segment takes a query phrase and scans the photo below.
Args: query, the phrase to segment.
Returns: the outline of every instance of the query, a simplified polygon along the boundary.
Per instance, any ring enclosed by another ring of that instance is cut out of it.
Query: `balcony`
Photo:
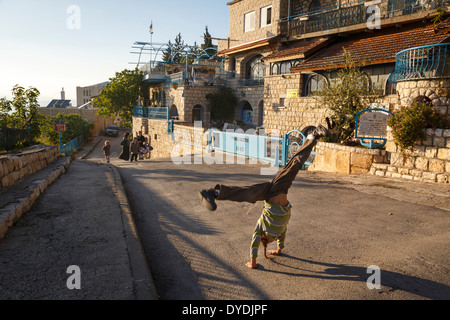
[[[279,20],[279,34],[286,37],[304,37],[304,35],[320,32],[329,34],[335,32],[345,32],[345,28],[354,27],[355,30],[359,24],[361,29],[367,28],[366,23],[373,17],[374,13],[366,7],[364,0],[360,0],[346,4],[300,14]],[[439,7],[446,7],[450,4],[450,0],[438,0],[429,2],[425,0],[391,0],[387,1],[382,1],[377,5],[380,10],[380,14],[381,24],[386,23],[400,23],[405,21],[408,17],[416,19],[424,18],[427,14]]]
[[[169,119],[169,108],[167,107],[160,107],[154,108],[138,106],[135,106],[133,112],[133,116],[136,117],[152,119],[156,119],[165,120]]]
[[[396,56],[396,68],[389,78],[390,83],[396,83],[400,81],[427,79],[437,79],[450,77],[450,59],[447,59],[450,53],[450,43],[445,43],[443,44],[424,46],[412,48],[399,52]]]

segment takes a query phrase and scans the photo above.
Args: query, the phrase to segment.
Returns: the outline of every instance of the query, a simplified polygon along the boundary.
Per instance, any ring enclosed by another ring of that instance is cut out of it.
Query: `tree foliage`
[[[86,138],[90,137],[90,130],[94,128],[94,125],[90,123],[85,120],[78,114],[69,114],[59,113],[58,115],[53,117],[49,116],[42,119],[41,124],[41,129],[42,139],[52,144],[59,144],[59,133],[54,131],[54,122],[57,120],[63,120],[66,124],[66,132],[62,132],[61,136],[61,140],[63,144],[67,143],[78,137],[83,136]]]
[[[216,120],[232,120],[236,104],[238,103],[238,100],[234,93],[232,88],[226,87],[220,87],[216,92],[212,93],[206,95],[206,99],[207,99],[210,105],[211,111],[211,119]]]
[[[38,99],[40,92],[35,88],[31,87],[26,89],[16,84],[12,90],[13,99],[9,100],[5,98],[0,98],[0,126],[6,128],[20,130],[24,133],[20,134],[21,139],[16,142],[16,147],[23,147],[32,144],[39,135],[40,133],[40,122],[42,117],[38,112],[39,104]]]
[[[143,73],[136,68],[134,71],[126,70],[116,73],[115,77],[110,79],[110,83],[106,85],[106,86],[94,100],[94,106],[100,108],[98,115],[105,117],[112,117],[119,116],[124,122],[129,124],[132,121],[133,109],[137,104],[137,102],[140,96],[144,96],[143,91],[145,86],[143,83]]]
[[[169,40],[167,49],[163,52],[163,55],[162,59],[163,61],[175,64],[180,64],[185,63],[185,56],[183,53],[185,49],[186,45],[182,39],[181,33],[180,33],[176,36],[174,44]]]
[[[447,118],[434,109],[432,103],[424,99],[416,101],[410,106],[406,107],[402,107],[392,115],[388,123],[391,128],[395,142],[402,152],[413,149],[418,140],[425,138],[425,128],[439,128],[444,129],[450,127],[450,124]]]
[[[39,116],[37,110],[39,106],[38,98],[41,93],[35,88],[31,87],[26,89],[16,84],[12,90],[13,98],[11,101],[4,98],[0,99],[0,110],[1,118],[0,116],[1,125],[7,127],[17,129],[28,129],[34,125],[37,130],[36,122],[37,124]]]
[[[343,52],[346,60],[346,65],[337,71],[338,79],[324,86],[322,90],[315,92],[318,108],[328,108],[331,112],[333,127],[331,131],[332,135],[328,138],[330,142],[342,142],[353,137],[355,131],[356,121],[356,114],[368,108],[370,104],[375,102],[378,97],[378,92],[375,88],[371,88],[368,77],[361,69],[362,63],[355,63],[347,52]]]

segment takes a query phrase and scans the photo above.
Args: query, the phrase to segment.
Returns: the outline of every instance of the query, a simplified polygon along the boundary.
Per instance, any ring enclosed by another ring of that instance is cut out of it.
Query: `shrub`
[[[425,139],[425,128],[447,128],[449,125],[448,121],[444,116],[434,109],[431,103],[424,100],[415,102],[410,107],[402,107],[393,115],[391,117],[388,123],[392,130],[395,142],[402,152],[407,150],[411,150],[419,139]]]

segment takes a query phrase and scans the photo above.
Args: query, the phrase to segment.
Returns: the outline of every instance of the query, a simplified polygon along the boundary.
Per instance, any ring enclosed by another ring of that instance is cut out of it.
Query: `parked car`
[[[105,135],[108,136],[113,136],[117,137],[119,134],[119,128],[116,126],[111,125],[106,128],[106,130]]]

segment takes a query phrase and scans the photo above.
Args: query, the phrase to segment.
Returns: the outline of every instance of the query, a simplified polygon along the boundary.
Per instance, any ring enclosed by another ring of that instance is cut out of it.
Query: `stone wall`
[[[450,79],[445,79],[441,80],[414,80],[399,82],[397,85],[397,90],[399,97],[399,105],[404,106],[410,106],[417,97],[422,96],[429,98],[432,102],[434,107],[443,115],[450,116]]]
[[[320,124],[326,125],[325,119],[327,115],[327,110],[323,108],[316,108],[316,103],[314,97],[301,97],[303,84],[302,77],[300,74],[282,75],[270,76],[265,78],[264,105],[264,127],[269,133],[276,129],[280,134],[284,134],[292,130],[303,130],[310,126],[316,126]],[[288,98],[288,90],[297,90],[298,97],[294,98]]]
[[[318,142],[316,149],[316,157],[311,167],[307,170],[316,171],[350,174],[353,173],[368,173],[371,168],[373,163],[385,163],[388,156],[386,150],[372,149],[368,149],[357,147],[342,146],[338,144],[321,142]]]
[[[426,129],[426,139],[419,144],[413,150],[402,153],[395,145],[390,144],[388,148],[389,162],[384,164],[374,164],[371,169],[370,173],[378,176],[382,176],[429,182],[433,182],[450,183],[450,129],[442,130],[444,129]]]
[[[20,153],[13,153],[0,156],[0,189],[7,188],[13,185],[20,180],[43,169],[58,158],[58,148],[55,146],[48,146],[38,145],[25,149]]]
[[[143,134],[148,140],[154,149],[151,154],[151,159],[166,158],[171,158],[173,155],[181,157],[189,154],[193,154],[201,150],[197,147],[192,145],[206,147],[207,145],[206,141],[203,141],[203,137],[205,130],[204,128],[200,128],[195,132],[194,126],[177,122],[174,126],[174,135],[167,133],[167,120],[150,119],[147,121],[142,121],[147,119],[137,117],[133,117],[133,133],[138,128],[148,127],[148,134]],[[147,130],[143,130],[144,133]]]

